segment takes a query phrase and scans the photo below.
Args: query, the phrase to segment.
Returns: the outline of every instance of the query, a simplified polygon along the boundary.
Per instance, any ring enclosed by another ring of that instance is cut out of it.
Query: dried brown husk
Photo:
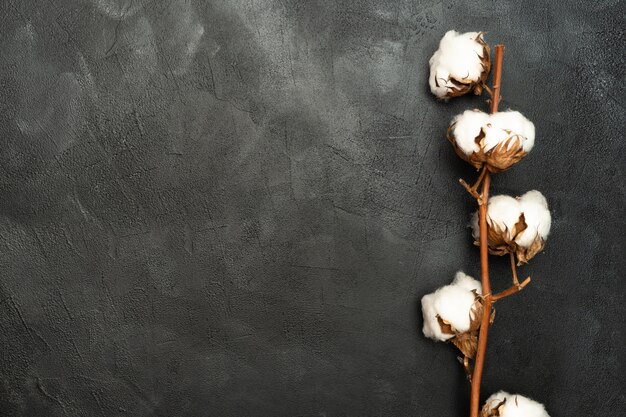
[[[447,136],[458,156],[469,163],[477,169],[481,169],[485,164],[491,173],[497,173],[505,171],[520,161],[523,157],[527,155],[523,148],[523,141],[522,137],[510,131],[506,131],[510,136],[505,140],[499,143],[491,149],[485,152],[484,145],[485,132],[482,128],[474,140],[480,149],[467,156],[459,147],[454,136],[454,129],[457,123],[452,123],[448,129]]]
[[[516,254],[518,260],[518,264],[525,264],[536,255],[544,249],[545,245],[545,241],[541,237],[537,236],[529,248],[525,248],[518,246]]]
[[[525,264],[537,254],[543,250],[545,246],[545,242],[540,236],[536,236],[530,247],[526,248],[517,244],[515,240],[518,235],[527,229],[527,226],[523,212],[518,221],[510,231],[507,227],[502,228],[488,217],[487,220],[488,231],[487,235],[489,252],[494,255],[502,256],[511,253],[515,254],[518,260],[518,265]],[[475,240],[474,244],[480,246],[479,240]]]
[[[482,92],[491,68],[490,51],[488,44],[484,41],[482,32],[480,32],[475,40],[477,42],[483,47],[483,51],[482,56],[479,56],[483,70],[478,80],[462,79],[458,79],[451,77],[448,78],[448,83],[454,84],[454,88],[449,86],[445,97],[448,98],[458,97],[466,94],[472,92],[476,95],[480,95]],[[438,87],[440,86],[436,78],[435,82]]]
[[[481,323],[481,319],[483,312],[483,298],[474,291],[475,300],[470,312],[470,328],[465,332],[459,332],[449,323],[438,316],[437,317],[442,333],[446,334],[455,335],[450,340],[461,352],[465,356],[471,359],[474,359],[476,355],[478,344],[478,336]]]
[[[502,415],[506,402],[506,398],[497,404],[491,405],[497,401],[492,401],[485,404],[481,412],[481,417],[499,417]]]

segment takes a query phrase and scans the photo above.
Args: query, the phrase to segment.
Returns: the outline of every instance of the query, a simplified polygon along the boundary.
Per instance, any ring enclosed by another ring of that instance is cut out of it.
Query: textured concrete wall
[[[478,254],[465,227],[474,204],[457,183],[459,176],[471,180],[476,174],[455,156],[444,136],[450,117],[473,105],[485,108],[484,98],[463,98],[447,104],[435,102],[427,90],[428,60],[446,29],[485,30],[488,43],[506,43],[502,107],[520,110],[537,124],[537,147],[518,167],[494,178],[493,192],[520,193],[536,188],[547,194],[555,224],[545,252],[520,271],[535,278],[526,291],[500,304],[490,343],[484,386],[485,396],[499,389],[522,392],[546,404],[553,417],[625,415],[624,255],[626,251],[624,135],[624,8],[618,1],[399,1],[5,0],[0,3],[0,353],[0,415],[9,416],[465,416],[469,389],[452,347],[425,340],[421,335],[420,296],[451,280],[456,269],[478,275]],[[504,288],[509,282],[506,259],[492,259],[494,286]]]

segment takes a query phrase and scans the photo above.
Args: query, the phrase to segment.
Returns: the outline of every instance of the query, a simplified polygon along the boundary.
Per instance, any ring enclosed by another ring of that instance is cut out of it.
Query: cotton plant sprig
[[[458,180],[478,202],[478,210],[471,219],[472,235],[480,249],[481,279],[480,283],[462,272],[458,272],[453,282],[422,298],[422,310],[424,318],[423,334],[433,340],[453,343],[463,354],[462,361],[471,384],[470,405],[470,417],[549,417],[542,405],[523,396],[500,392],[491,396],[481,410],[479,402],[481,382],[485,359],[489,328],[494,319],[493,303],[521,291],[530,281],[530,277],[519,283],[516,266],[526,263],[543,250],[551,227],[551,219],[546,199],[539,191],[534,190],[517,197],[502,195],[489,198],[491,175],[505,171],[517,164],[531,151],[535,142],[535,128],[533,123],[517,111],[498,111],[504,46],[496,44],[493,71],[493,85],[491,90],[485,84],[491,68],[490,48],[484,40],[482,32],[460,33],[449,30],[441,41],[439,47],[430,60],[430,91],[439,99],[446,100],[472,92],[479,95],[484,89],[490,93],[490,114],[477,110],[468,110],[454,118],[448,130],[447,137],[458,156],[480,171],[477,181],[471,186],[462,180]],[[488,260],[488,255],[510,255],[513,285],[494,295],[491,290]]]

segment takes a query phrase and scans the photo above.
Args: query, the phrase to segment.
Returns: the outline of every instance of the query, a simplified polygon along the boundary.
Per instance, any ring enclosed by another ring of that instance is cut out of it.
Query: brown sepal
[[[473,332],[460,333],[450,340],[465,356],[471,359],[474,359],[477,351],[478,343],[478,334]]]
[[[470,326],[469,331],[474,332],[478,331],[480,327],[484,308],[484,301],[482,297],[474,289],[472,291],[475,297],[474,303],[470,311]]]
[[[452,326],[451,325],[451,324],[444,320],[438,315],[436,317],[440,326],[442,333],[447,334],[453,335],[457,333],[456,332]]]
[[[524,248],[520,246],[517,247],[516,254],[518,261],[518,265],[525,264],[537,254],[543,250],[545,246],[545,242],[540,236],[536,236],[535,239],[529,248]]]
[[[483,408],[481,412],[481,417],[499,417],[502,415],[506,401],[506,398],[499,403],[492,407],[491,407],[490,403],[486,403]]]
[[[514,225],[513,230],[511,234],[512,236],[516,236],[520,234],[522,232],[527,229],[527,225],[525,221],[525,217],[524,213],[521,213],[517,223]]]
[[[484,41],[482,32],[480,32],[476,39],[483,47],[483,53],[481,57],[481,63],[483,70],[481,74],[480,83],[476,83],[474,87],[474,95],[480,95],[485,85],[485,83],[491,69],[490,48],[488,44]]]
[[[500,143],[486,153],[486,163],[490,172],[495,173],[501,172],[506,170],[520,161],[528,153],[523,150],[522,140],[518,134],[510,137],[506,140]]]

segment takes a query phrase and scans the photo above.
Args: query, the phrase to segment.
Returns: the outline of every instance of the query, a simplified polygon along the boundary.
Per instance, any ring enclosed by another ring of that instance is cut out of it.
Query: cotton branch
[[[491,294],[488,265],[487,209],[490,181],[490,174],[486,169],[482,184],[481,200],[479,206],[480,242],[481,277],[482,291],[484,295],[483,315],[479,334],[478,347],[474,368],[471,380],[470,413],[470,417],[479,417],[480,401],[480,388],[485,360],[493,298]],[[494,83],[492,90],[491,109],[492,114],[497,112],[500,99],[500,86],[501,82],[504,45],[496,45],[495,50]]]
[[[430,60],[430,85],[432,93],[443,101],[472,92],[479,94],[485,89],[490,95],[490,114],[477,109],[467,110],[453,118],[447,132],[447,137],[459,157],[481,172],[472,186],[460,178],[459,182],[478,203],[478,209],[471,221],[473,238],[480,248],[481,282],[473,281],[471,292],[458,286],[456,281],[422,298],[425,336],[438,340],[452,342],[464,355],[458,358],[463,365],[471,384],[470,405],[470,417],[478,417],[481,382],[486,356],[489,328],[495,317],[494,302],[522,291],[531,281],[530,277],[519,282],[516,266],[526,263],[543,249],[551,226],[551,218],[546,199],[539,191],[533,190],[519,197],[503,195],[489,196],[491,174],[506,171],[523,159],[534,146],[535,136],[535,125],[518,111],[508,110],[499,112],[504,45],[495,46],[495,58],[492,65],[489,46],[483,41],[481,32],[459,33],[450,30],[442,39],[437,50]],[[548,417],[542,406],[524,397],[501,392],[490,397],[482,411],[482,417],[510,417],[521,415],[528,417]],[[492,295],[488,261],[489,254],[510,257],[513,284],[503,291]],[[493,86],[490,90],[484,82],[493,66]],[[474,358],[473,370],[470,362]]]

